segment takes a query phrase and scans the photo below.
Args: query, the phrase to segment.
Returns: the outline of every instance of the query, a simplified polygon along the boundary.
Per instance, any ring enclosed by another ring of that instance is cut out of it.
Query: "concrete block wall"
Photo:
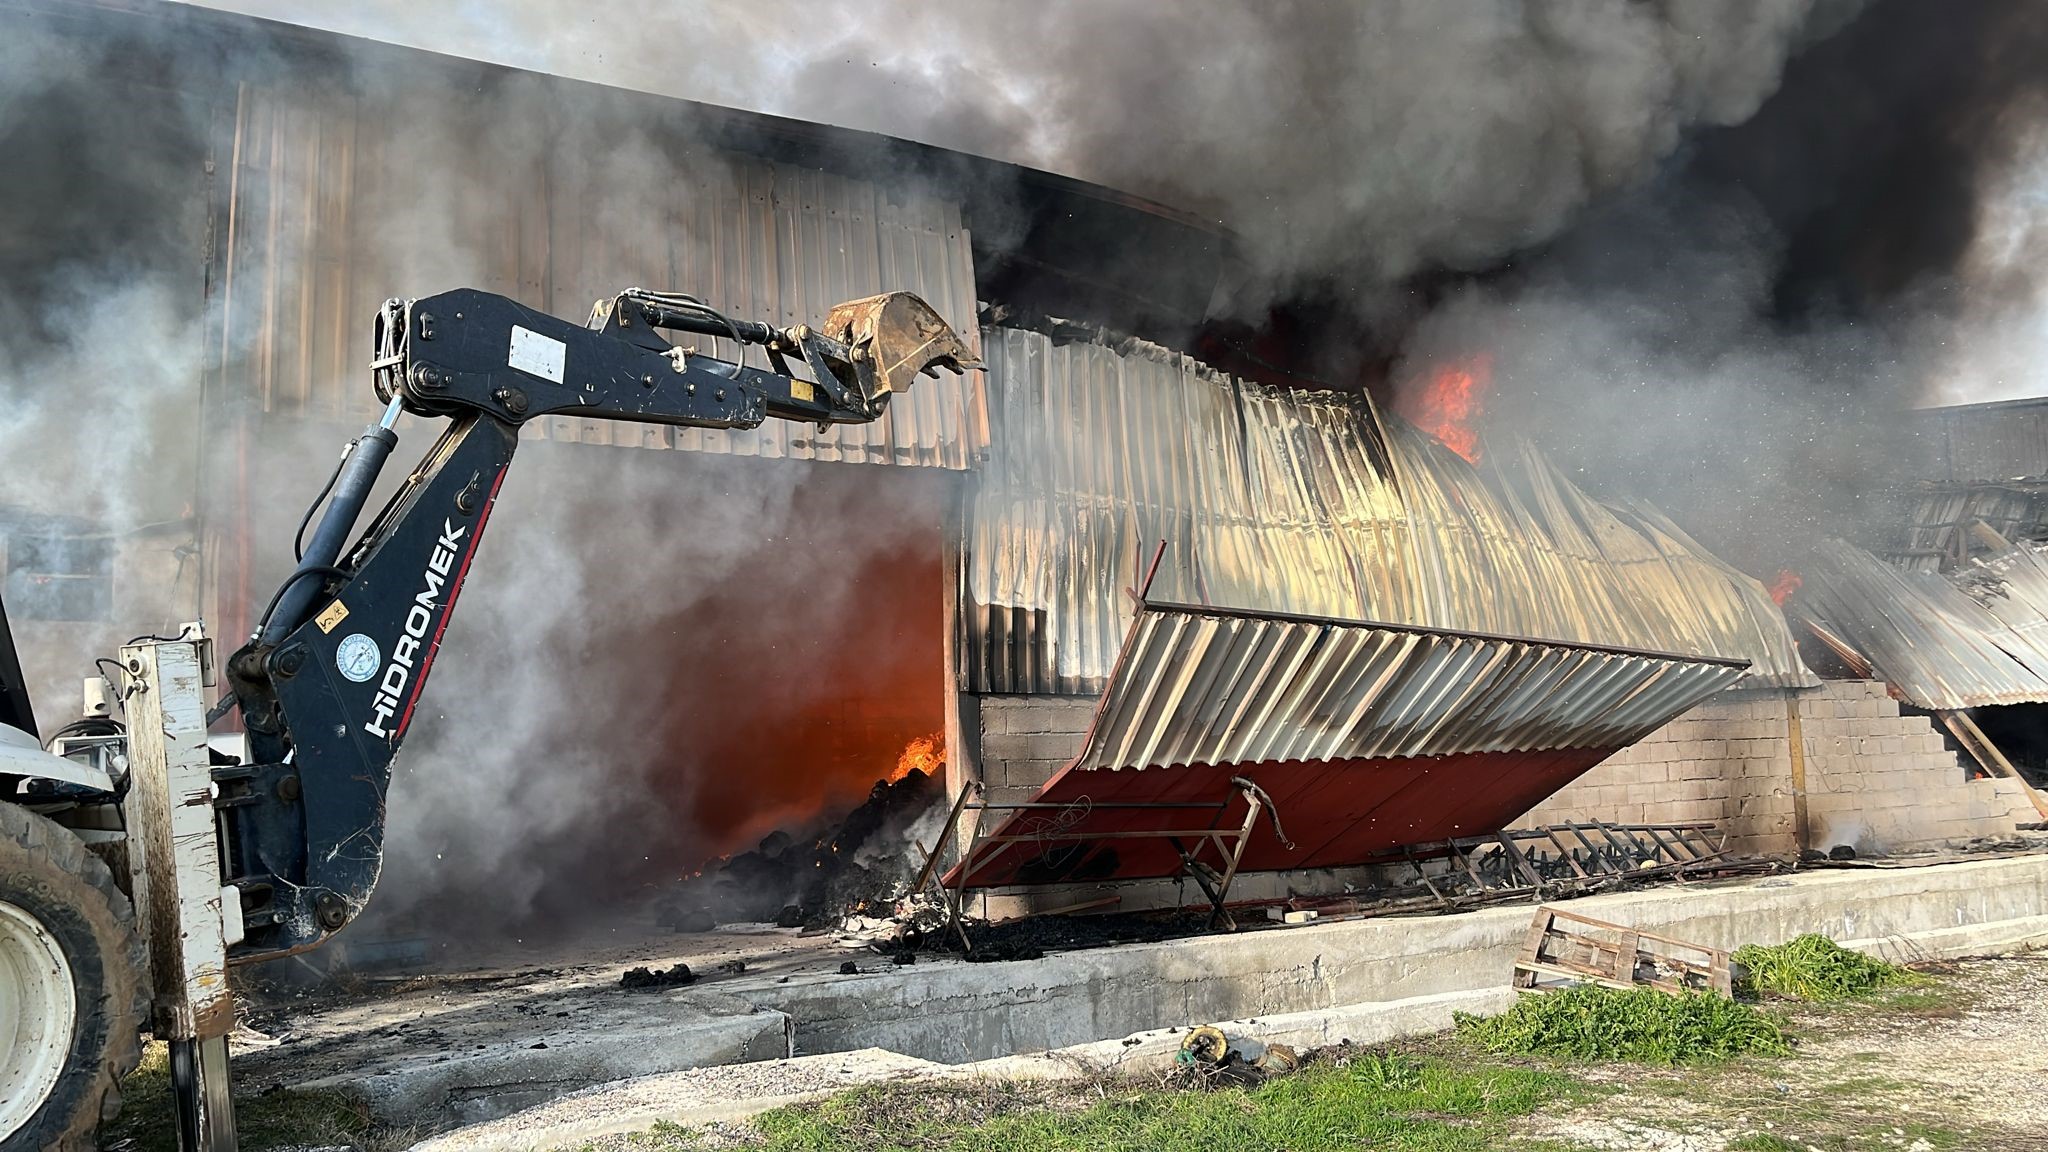
[[[2016,821],[2036,818],[2022,788],[2009,780],[1970,780],[1930,718],[1903,714],[1880,681],[1829,681],[1817,690],[1796,692],[1805,752],[1810,847],[1822,849],[1848,843],[1864,853],[1920,849],[2013,833]],[[1729,836],[1731,850],[1780,856],[1795,851],[1793,790],[1786,694],[1735,690],[1709,701],[1613,756],[1524,816],[1520,825],[1596,819],[1620,822],[1715,821]]]
[[[2020,784],[2004,779],[1969,780],[1957,753],[1949,751],[1938,722],[1929,717],[1903,714],[1879,681],[1829,682],[1820,692],[1802,695],[1802,724],[1808,750],[1808,807],[1813,846],[1824,848],[1845,842],[1865,851],[1925,848],[1977,838],[2012,835],[2015,822],[2039,819]]]
[[[981,724],[980,760],[983,782],[993,803],[1027,802],[1046,782],[1079,753],[1097,702],[1096,697],[1058,696],[990,695],[978,698]]]
[[[1785,855],[1795,851],[1794,806],[1785,698],[1780,692],[1729,692],[1699,706],[1609,758],[1515,822],[1521,826],[1592,820],[1631,823],[1713,822],[1728,835],[1730,850],[1744,854]]]

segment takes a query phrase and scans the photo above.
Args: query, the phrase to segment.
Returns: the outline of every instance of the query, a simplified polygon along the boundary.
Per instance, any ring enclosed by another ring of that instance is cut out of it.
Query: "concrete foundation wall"
[[[1056,954],[1028,962],[973,964],[950,960],[854,977],[799,977],[789,983],[734,984],[730,990],[791,1017],[799,1054],[876,1047],[943,1062],[960,1062],[1121,1037],[1142,1030],[1503,987],[1528,931],[1533,908],[1523,903],[1440,917],[1370,919]],[[1721,948],[1780,942],[1813,931],[1899,958],[1979,953],[2048,934],[2048,855],[1913,868],[1858,869],[1600,895],[1561,905],[1588,915]]]
[[[2013,833],[2015,822],[2037,818],[2019,785],[2003,779],[1971,781],[1931,719],[1903,714],[1879,681],[1830,681],[1818,690],[1795,692],[1804,751],[1811,848],[1849,844],[1864,853],[1918,849]],[[1619,822],[1712,821],[1729,835],[1731,850],[1780,856],[1795,851],[1794,790],[1786,692],[1729,692],[1707,702],[1610,758],[1524,816],[1519,825],[1598,819]]]

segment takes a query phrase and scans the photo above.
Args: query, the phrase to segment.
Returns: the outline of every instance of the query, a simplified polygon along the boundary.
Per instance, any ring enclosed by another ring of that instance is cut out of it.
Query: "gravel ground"
[[[1612,1067],[1587,1074],[1586,1079],[1627,1086],[1571,1114],[1534,1120],[1529,1135],[1591,1148],[1661,1152],[1725,1152],[1732,1145],[1760,1146],[1773,1137],[1791,1149],[2012,1150],[2048,1150],[2048,954],[2034,953],[1933,966],[1934,982],[1885,994],[1871,1002],[1792,1007],[1786,1012],[1802,1041],[1794,1057],[1772,1061],[1747,1061],[1716,1070],[1627,1072]]]
[[[763,1108],[821,1097],[861,1085],[942,1074],[943,1066],[879,1049],[705,1068],[646,1077],[578,1092],[496,1122],[465,1128],[418,1144],[413,1152],[479,1152],[520,1146],[522,1133],[549,1130],[553,1142],[573,1147],[584,1141],[596,1141],[599,1148],[631,1148],[631,1142],[622,1134],[647,1128],[660,1118],[685,1118],[693,1127],[717,1124],[721,1117],[747,1116]]]

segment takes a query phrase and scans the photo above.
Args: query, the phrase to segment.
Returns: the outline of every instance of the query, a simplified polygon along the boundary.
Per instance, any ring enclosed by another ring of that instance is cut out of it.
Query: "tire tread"
[[[0,802],[0,851],[6,851],[8,841],[26,858],[44,860],[58,872],[83,884],[99,902],[99,907],[81,906],[80,911],[101,941],[116,943],[114,954],[102,956],[103,972],[108,978],[102,1005],[80,1005],[81,1016],[95,1010],[108,1018],[108,1036],[96,1076],[87,1092],[89,1104],[77,1108],[61,1132],[19,1133],[0,1139],[0,1152],[33,1147],[58,1152],[89,1152],[96,1147],[96,1129],[119,1110],[119,1082],[139,1065],[142,1053],[140,1031],[147,1018],[149,992],[143,975],[148,971],[144,941],[136,929],[132,904],[116,883],[112,871],[79,837],[52,821],[15,804]]]

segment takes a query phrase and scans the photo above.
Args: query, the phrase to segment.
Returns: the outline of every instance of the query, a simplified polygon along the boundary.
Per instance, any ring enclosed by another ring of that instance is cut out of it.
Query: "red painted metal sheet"
[[[1181,871],[1178,853],[1163,839],[1101,839],[1105,834],[1214,828],[1235,833],[1245,819],[1246,803],[1230,780],[1239,775],[1254,781],[1270,795],[1293,849],[1282,844],[1264,814],[1253,831],[1241,866],[1247,872],[1356,866],[1384,859],[1405,846],[1496,831],[1617,750],[1603,747],[1331,761],[1179,766],[1161,770],[1092,771],[1065,769],[1041,789],[1034,802],[1060,804],[1063,808],[1022,810],[996,822],[990,836],[1093,836],[1084,843],[1048,840],[991,846],[978,853],[968,887],[990,887],[1075,881],[1171,877]],[[1214,803],[1229,800],[1226,809],[1106,808],[1108,803]],[[944,880],[951,887],[961,883],[957,865]],[[1200,858],[1218,866],[1213,847]]]

